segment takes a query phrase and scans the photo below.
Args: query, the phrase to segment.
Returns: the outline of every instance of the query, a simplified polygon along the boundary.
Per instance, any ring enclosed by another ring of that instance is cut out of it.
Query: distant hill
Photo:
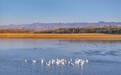
[[[121,26],[121,22],[107,22],[99,21],[101,22],[93,23],[80,23],[82,22],[78,23],[41,23],[37,22],[37,23],[28,24],[14,25],[13,24],[9,25],[0,25],[0,29],[9,29],[9,30],[13,29],[26,30],[41,31],[46,30],[50,30],[62,28],[78,28],[88,26],[111,26],[109,25],[114,26]]]

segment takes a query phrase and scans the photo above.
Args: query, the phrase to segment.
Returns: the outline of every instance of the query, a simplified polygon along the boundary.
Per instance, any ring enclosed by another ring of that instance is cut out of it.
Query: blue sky
[[[121,0],[0,0],[0,23],[1,25],[6,24],[22,24],[29,23],[40,22],[44,23],[61,22],[91,22],[106,21],[110,21],[121,22]]]

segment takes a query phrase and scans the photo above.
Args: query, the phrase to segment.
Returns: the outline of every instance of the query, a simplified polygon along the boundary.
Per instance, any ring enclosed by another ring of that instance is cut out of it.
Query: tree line
[[[88,27],[74,28],[61,28],[52,30],[48,30],[39,32],[34,32],[37,33],[56,33],[54,34],[59,33],[100,33],[113,34],[121,34],[121,26],[86,26]]]
[[[49,30],[51,29],[47,30],[43,30],[39,31],[38,29],[38,31],[34,30],[29,30],[21,29],[23,30],[19,29],[0,29],[0,33],[39,33],[37,34],[42,33],[48,33],[52,34],[61,33],[61,34],[68,33],[98,33],[113,34],[121,34],[121,26],[114,26],[110,25],[112,26],[89,26],[77,28],[63,28],[53,29]]]

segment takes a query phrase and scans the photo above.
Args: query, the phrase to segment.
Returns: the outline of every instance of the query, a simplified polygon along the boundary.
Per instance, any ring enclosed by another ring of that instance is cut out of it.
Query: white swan
[[[49,60],[48,64],[46,61],[46,65],[48,66],[51,66],[51,61]]]
[[[32,62],[35,63],[36,63],[36,60],[32,59]]]
[[[25,58],[24,62],[26,63],[27,61]]]
[[[41,64],[45,63],[44,62],[43,58],[42,60],[41,58]]]
[[[52,64],[55,64],[56,62],[53,58],[52,60]]]
[[[90,62],[88,61],[90,60],[85,60],[86,63]]]
[[[85,63],[85,61],[83,61],[81,62],[80,63],[82,67]]]

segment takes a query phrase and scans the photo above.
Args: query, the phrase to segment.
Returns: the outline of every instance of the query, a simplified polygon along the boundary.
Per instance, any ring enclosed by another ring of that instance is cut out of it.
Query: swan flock
[[[86,59],[87,60],[77,58],[75,59],[69,59],[67,60],[63,58],[64,59],[60,59],[56,58],[58,59],[53,59],[47,60],[41,59],[40,61],[34,60],[36,59],[31,59],[31,62],[35,64],[36,63],[41,63],[43,66],[45,64],[47,66],[51,66],[55,65],[60,66],[58,65],[63,66],[69,65],[72,66],[82,66],[90,61]],[[29,62],[26,58],[24,61],[25,63]]]

